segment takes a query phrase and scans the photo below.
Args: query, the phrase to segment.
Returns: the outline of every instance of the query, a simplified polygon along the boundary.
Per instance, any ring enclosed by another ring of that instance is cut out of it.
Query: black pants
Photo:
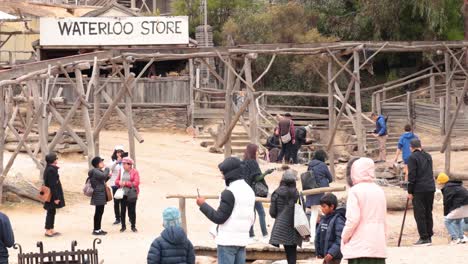
[[[296,144],[293,144],[291,148],[291,152],[290,157],[292,159],[292,163],[294,164],[298,164],[298,153],[302,146],[302,144],[296,142]]]
[[[131,225],[131,227],[135,227],[136,225],[136,201],[134,202],[127,202],[127,196],[124,196],[122,200],[121,201],[121,223],[122,227],[126,227],[126,212],[128,208],[128,213]]]
[[[284,245],[284,247],[288,264],[296,264],[297,258],[297,245]]]
[[[56,208],[50,208],[52,209],[47,209],[46,220],[45,225],[45,229],[50,230],[50,229],[54,229],[55,218],[56,212]]]
[[[425,192],[423,193],[414,193],[412,202],[413,206],[414,215],[417,225],[419,235],[421,239],[425,240],[430,239],[433,235],[433,220],[432,215],[434,196],[434,192]]]
[[[121,208],[120,210],[121,202],[122,201],[115,199],[113,199],[114,207],[115,220],[120,221],[120,216]],[[116,186],[112,186],[113,195],[115,195],[116,191],[120,188]]]
[[[280,153],[278,157],[278,162],[282,162],[284,158],[288,164],[290,161],[292,152],[294,148],[294,146],[291,141],[288,143],[282,144],[282,147]]]
[[[102,218],[104,211],[105,205],[101,205],[99,206],[95,206],[94,223],[94,230],[96,231],[101,230],[101,226]]]

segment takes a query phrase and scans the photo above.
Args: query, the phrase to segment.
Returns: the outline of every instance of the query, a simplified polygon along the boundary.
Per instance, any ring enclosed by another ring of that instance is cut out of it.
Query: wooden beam
[[[194,117],[194,111],[195,107],[194,100],[195,96],[194,92],[195,84],[195,77],[194,70],[193,59],[189,59],[189,97],[190,95],[189,104],[188,118],[189,124],[192,128],[193,127],[195,126]]]
[[[448,121],[450,120],[450,112],[451,100],[451,96],[450,92],[452,87],[452,82],[450,77],[451,73],[451,61],[450,56],[448,52],[445,52],[444,54],[446,74],[446,94],[444,123],[445,125],[445,135],[448,135],[449,127],[450,125]],[[446,137],[448,142],[445,144],[448,144],[448,148],[446,149],[445,156],[445,171],[446,173],[450,173],[451,165],[451,152],[450,148],[451,142],[450,137]]]
[[[4,162],[5,130],[5,121],[6,123],[8,118],[6,115],[5,93],[5,89],[0,88],[0,204],[2,204],[2,199],[1,199],[3,192],[3,183],[4,178],[3,176],[4,166]]]
[[[258,116],[257,109],[255,103],[255,97],[252,89],[247,89],[247,96],[252,102],[249,107],[249,121],[250,135],[250,139],[251,143],[256,144],[257,146],[259,145],[258,126],[258,119],[257,121]],[[252,74],[251,63],[251,59],[247,57],[245,57],[245,74],[246,80],[249,85],[253,87]]]
[[[354,77],[358,79],[354,83],[355,89],[356,113],[357,134],[358,144],[358,153],[360,156],[364,156],[365,149],[364,140],[365,134],[364,134],[362,118],[361,94],[360,85],[360,64],[359,60],[360,60],[358,51],[354,50],[353,54],[354,60]]]
[[[216,71],[206,60],[206,58],[201,58],[200,61],[206,66],[207,66],[208,71],[213,74],[218,81],[224,86],[226,85],[225,81]]]
[[[332,74],[333,68],[333,64],[331,60],[329,58],[328,63],[327,69],[327,73],[328,81],[327,79],[329,97],[328,98],[328,103],[329,125],[329,134],[331,135],[333,131],[333,128],[335,124],[335,118],[334,101],[335,103],[334,97],[334,93],[332,85],[330,81],[331,78],[333,78]],[[330,163],[330,171],[333,178],[334,180],[336,177],[334,159],[335,161],[334,149],[332,145],[328,151],[328,155]]]
[[[343,114],[345,108],[351,94],[352,89],[354,84],[354,80],[350,80],[352,81],[348,84],[348,86],[345,97],[343,101],[339,112],[336,118],[334,126],[332,132],[331,130],[329,141],[327,146],[327,150],[330,150],[334,142],[334,138],[336,134],[337,129],[338,129],[342,114]]]
[[[263,73],[252,83],[252,87],[253,86],[259,81],[267,74],[276,58],[276,54],[273,54],[273,55],[267,67]],[[320,71],[319,74],[321,75]]]
[[[348,69],[348,67],[342,64],[340,60],[327,48],[327,51],[336,63],[347,72],[348,72],[355,82],[359,82],[359,81],[356,75]]]
[[[85,104],[81,104],[81,110],[83,126],[85,130],[86,138],[88,149],[88,160],[89,162],[95,157],[94,144],[94,137],[88,109],[86,105]],[[82,74],[81,70],[77,69],[75,69],[76,86],[78,94],[79,94],[81,98],[85,98],[85,94],[83,82]],[[87,164],[91,167],[91,163]]]
[[[232,108],[233,102],[232,92],[234,83],[234,79],[235,77],[232,71],[225,71],[226,79],[225,85],[226,89],[225,96],[225,101],[224,124],[224,132],[227,136],[228,131],[228,127],[227,125],[231,123],[233,110]],[[231,157],[232,153],[231,140],[231,139],[230,135],[224,147],[224,157],[226,158]],[[231,59],[227,59],[227,63],[231,63]]]
[[[346,67],[341,67],[341,68],[329,81],[328,79],[328,83],[330,83],[334,82],[345,69],[346,68],[347,68],[349,64],[353,59],[353,57],[349,58],[347,62],[346,62],[344,66]],[[330,62],[330,59],[329,60]]]
[[[388,40],[387,42],[386,42],[376,51],[360,65],[359,69],[361,69],[373,58],[389,44]]]
[[[179,210],[181,215],[180,215],[182,222],[181,220],[182,227],[186,234],[188,231],[187,226],[186,209],[186,199],[184,198],[179,198]]]
[[[228,66],[228,69],[234,73],[240,81],[242,81],[247,87],[253,91],[255,91],[254,87],[240,76],[232,66],[232,65],[228,63],[224,60],[219,52],[217,52],[217,54],[220,60],[227,66]]]
[[[59,129],[51,142],[49,143],[48,148],[48,152],[52,152],[57,144],[60,142],[64,133],[67,129],[68,128],[70,128],[71,123],[70,123],[73,117],[78,109],[81,105],[81,99],[77,98],[74,103],[72,107],[68,112],[64,120],[58,121],[61,123],[61,127]],[[82,96],[80,95],[79,95],[77,96]]]
[[[452,117],[450,122],[448,126],[447,125],[446,133],[441,150],[439,152],[443,153],[447,150],[449,142],[451,141],[450,137],[451,137],[452,132],[460,111],[461,107],[465,104],[463,99],[464,95],[468,92],[468,79],[466,79],[465,82],[463,92],[460,94],[463,95],[459,98],[457,106],[454,114]]]
[[[81,148],[84,153],[84,155],[88,155],[88,148],[87,146],[79,136],[74,132],[73,128],[70,127],[70,125],[66,124],[64,119],[54,106],[50,105],[48,107],[49,110],[57,121],[58,121],[60,125],[64,125],[65,123],[65,128],[68,133],[75,141]]]

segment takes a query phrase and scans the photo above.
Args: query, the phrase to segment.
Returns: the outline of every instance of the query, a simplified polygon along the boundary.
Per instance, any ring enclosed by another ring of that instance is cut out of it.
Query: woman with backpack
[[[265,176],[274,171],[271,169],[262,174],[261,170],[257,161],[257,156],[258,146],[255,144],[248,144],[244,152],[243,164],[244,172],[244,179],[247,183],[253,189],[256,196],[259,197],[268,197],[268,187],[264,179]],[[266,217],[265,213],[264,208],[261,202],[255,202],[255,210],[259,217],[259,221],[262,233],[264,239],[267,239],[268,235],[268,232],[266,224]],[[250,239],[255,237],[253,225],[250,230]],[[259,189],[256,190],[256,185],[262,185],[263,189],[259,191]]]
[[[308,166],[308,170],[315,179],[318,188],[329,187],[329,183],[333,182],[333,178],[330,172],[328,167],[325,162],[327,158],[327,153],[323,150],[317,150],[314,154],[313,159]],[[324,195],[324,193],[320,194],[310,195],[306,196],[306,206],[307,210],[306,214],[310,219],[310,226],[311,234],[315,234],[316,227],[319,213],[320,213],[320,200]],[[312,237],[310,242],[313,244],[315,239]]]
[[[90,183],[93,190],[90,203],[95,206],[94,223],[93,235],[105,235],[108,233],[101,229],[101,224],[105,206],[109,198],[107,192],[106,188],[108,188],[106,185],[107,180],[110,178],[109,174],[110,168],[104,168],[105,166],[102,158],[96,157],[92,159],[91,163],[93,167],[88,173],[88,178]]]
[[[131,230],[134,232],[139,232],[136,228],[136,206],[137,200],[139,193],[139,188],[140,180],[139,173],[133,166],[134,162],[130,157],[126,157],[122,159],[122,168],[117,178],[115,183],[118,187],[122,189],[124,195],[122,199],[120,200],[121,204],[121,227],[120,232],[126,232],[126,213],[128,209],[128,213],[131,225]]]
[[[270,244],[279,248],[279,245],[283,245],[285,251],[288,264],[295,264],[297,259],[297,246],[302,246],[302,237],[296,230],[294,226],[295,208],[295,203],[299,200],[300,196],[296,186],[296,173],[291,170],[287,170],[283,175],[279,186],[273,193],[271,197],[270,216],[275,219],[275,222],[271,233]]]

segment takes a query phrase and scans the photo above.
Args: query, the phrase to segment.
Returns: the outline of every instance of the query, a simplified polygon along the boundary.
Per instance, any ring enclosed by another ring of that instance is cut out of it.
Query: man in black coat
[[[15,242],[14,235],[10,221],[8,217],[4,214],[0,212],[0,264],[8,264],[8,260],[9,256],[7,248],[11,248],[14,244]]]
[[[63,208],[65,205],[64,195],[58,172],[58,165],[57,167],[58,158],[55,153],[49,153],[45,158],[47,165],[44,172],[44,185],[49,188],[51,193],[51,197],[50,202],[46,202],[44,205],[44,209],[47,210],[46,220],[45,227],[46,231],[45,236],[50,237],[60,235],[60,233],[54,231],[55,217],[56,213],[56,209]]]
[[[427,246],[432,244],[433,228],[433,222],[432,213],[435,189],[435,182],[433,174],[433,164],[431,155],[422,150],[421,141],[418,139],[413,139],[410,143],[410,148],[412,153],[408,160],[408,178],[409,182],[408,187],[408,199],[412,200],[414,215],[417,225],[420,238],[415,244],[415,246]]]

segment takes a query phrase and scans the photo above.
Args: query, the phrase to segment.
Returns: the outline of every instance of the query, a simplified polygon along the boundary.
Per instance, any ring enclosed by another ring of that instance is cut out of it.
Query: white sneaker
[[[449,244],[450,245],[455,245],[460,244],[461,240],[460,242],[460,239],[452,239]]]
[[[461,240],[461,244],[462,243],[465,244],[463,243],[468,243],[468,237],[466,236],[465,235],[463,239],[459,239]]]

